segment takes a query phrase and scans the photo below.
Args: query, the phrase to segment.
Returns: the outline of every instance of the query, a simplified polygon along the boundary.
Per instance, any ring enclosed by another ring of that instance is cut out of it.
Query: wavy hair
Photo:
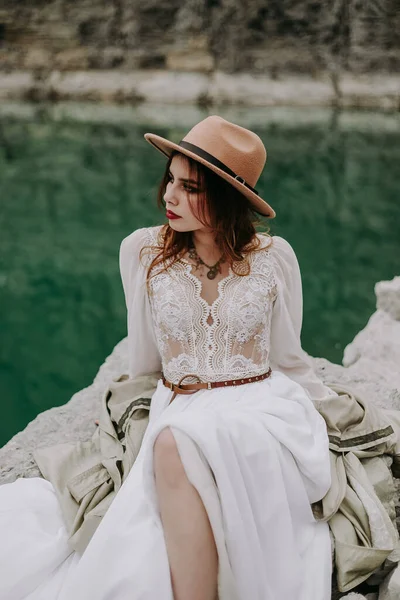
[[[194,205],[189,195],[189,205],[193,214],[204,226],[212,228],[218,248],[232,266],[232,271],[239,276],[247,276],[250,272],[250,265],[247,256],[252,252],[262,250],[260,241],[256,234],[256,226],[261,223],[258,214],[250,203],[242,193],[218,175],[200,163],[183,154],[179,153],[188,164],[191,179],[195,180],[203,191],[198,193]],[[144,252],[156,253],[148,268],[147,275],[147,285],[152,275],[153,269],[158,265],[163,266],[157,273],[167,270],[176,262],[182,258],[189,248],[192,232],[178,232],[171,228],[168,223],[161,227],[157,241],[157,246],[144,246],[139,253],[141,259]],[[163,198],[170,178],[169,173],[171,163],[174,156],[179,152],[173,152],[169,158],[158,190],[157,201],[158,208],[163,208],[164,204]],[[272,245],[272,238],[268,230],[260,233],[269,237]],[[209,222],[205,216],[209,214]]]

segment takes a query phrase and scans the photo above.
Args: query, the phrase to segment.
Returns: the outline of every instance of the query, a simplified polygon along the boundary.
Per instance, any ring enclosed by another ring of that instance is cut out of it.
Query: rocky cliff
[[[187,87],[194,86],[189,100],[204,103],[238,101],[245,103],[258,88],[258,103],[295,102],[298,95],[307,100],[307,90],[301,90],[294,80],[289,90],[279,87],[279,82],[299,78],[309,82],[309,103],[380,106],[399,109],[399,80],[393,75],[400,71],[400,13],[397,0],[340,0],[333,2],[305,0],[204,0],[149,0],[144,3],[137,0],[84,0],[78,3],[68,0],[24,0],[16,3],[11,0],[2,0],[0,11],[0,96],[55,99],[82,95],[81,85],[86,98],[120,100],[134,102],[160,97],[160,90],[176,86],[188,97]],[[196,83],[198,78],[160,79],[160,72],[204,76]],[[250,74],[250,79],[239,78],[241,94],[233,75]],[[81,74],[79,81],[65,75],[72,72]],[[384,96],[385,101],[379,103],[375,98]],[[221,74],[215,83],[212,74]],[[126,76],[133,73],[133,80]]]

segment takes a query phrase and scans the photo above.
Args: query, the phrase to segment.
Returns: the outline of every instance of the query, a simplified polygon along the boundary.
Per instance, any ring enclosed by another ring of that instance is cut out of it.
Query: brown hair
[[[258,214],[244,195],[222,178],[199,162],[181,154],[188,164],[191,179],[197,181],[202,191],[197,194],[196,207],[188,200],[193,214],[204,226],[212,227],[215,234],[215,242],[228,261],[232,264],[232,269],[235,274],[246,277],[250,272],[250,267],[247,256],[250,252],[261,250],[261,244],[256,234],[256,227],[260,222]],[[185,232],[178,232],[172,229],[168,223],[161,227],[156,246],[144,246],[139,253],[141,258],[143,250],[158,251],[149,266],[147,274],[147,284],[152,276],[151,271],[159,264],[165,265],[160,272],[168,269],[184,255],[188,249],[191,238],[191,231]],[[179,152],[173,152],[170,156],[158,190],[157,204],[160,209],[164,207],[163,199],[169,179],[169,170],[173,157]],[[269,231],[261,232],[270,238],[270,245],[272,241]],[[210,222],[205,219],[208,213]]]

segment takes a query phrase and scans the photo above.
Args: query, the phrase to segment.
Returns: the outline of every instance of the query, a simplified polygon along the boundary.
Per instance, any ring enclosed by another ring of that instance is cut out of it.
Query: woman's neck
[[[221,256],[221,251],[215,241],[213,234],[208,232],[204,232],[200,230],[196,230],[192,232],[192,240],[197,252],[204,262],[208,264],[218,261]]]

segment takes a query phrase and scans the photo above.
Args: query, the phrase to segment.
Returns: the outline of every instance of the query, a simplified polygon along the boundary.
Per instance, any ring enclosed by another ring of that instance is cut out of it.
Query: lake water
[[[164,223],[164,215],[156,209],[155,195],[165,159],[142,139],[147,130],[179,141],[190,127],[208,114],[194,107],[106,107],[95,105],[58,105],[54,107],[0,104],[0,385],[3,408],[0,426],[0,446],[44,409],[65,403],[76,391],[90,384],[105,358],[125,333],[125,309],[118,269],[118,247],[123,237],[139,227]],[[303,346],[309,353],[340,363],[344,348],[365,325],[375,308],[374,283],[400,273],[400,207],[398,191],[400,156],[400,127],[397,115],[305,109],[220,109],[213,112],[253,129],[261,136],[268,150],[268,162],[257,188],[276,210],[277,218],[270,222],[271,232],[286,237],[295,249],[302,269],[304,299]]]

